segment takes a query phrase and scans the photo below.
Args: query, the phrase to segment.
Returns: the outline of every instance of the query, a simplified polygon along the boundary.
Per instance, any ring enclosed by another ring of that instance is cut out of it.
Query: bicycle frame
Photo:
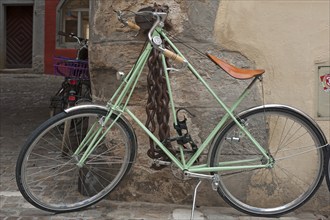
[[[111,116],[115,111],[118,115],[104,132],[103,126],[94,131],[94,124],[73,155],[78,156],[85,148],[85,151],[77,164],[78,166],[82,166],[89,155],[92,152],[122,114],[125,113],[129,115],[159,147],[171,160],[179,169],[193,173],[212,172],[229,170],[264,168],[272,166],[272,159],[268,156],[267,152],[240,123],[233,114],[234,111],[249,93],[252,87],[258,78],[254,78],[231,107],[226,106],[223,102],[212,89],[191,64],[187,61],[187,67],[194,76],[198,79],[217,102],[226,112],[225,114],[191,158],[189,160],[185,160],[183,147],[179,146],[181,160],[177,159],[158,139],[129,109],[126,104],[128,104],[150,54],[153,48],[150,42],[148,42],[131,71],[123,78],[122,82],[112,97],[107,104],[107,108],[109,112],[106,117],[95,123],[100,123],[103,125],[109,120]],[[197,165],[193,165],[198,158],[229,119],[233,120],[261,153],[265,157],[269,163],[257,165],[249,165],[245,163],[256,161],[261,161],[260,157],[254,159],[225,162],[220,163],[215,167],[211,167],[207,164]],[[176,126],[178,122],[175,113],[175,106],[172,93],[168,69],[165,61],[165,57],[162,53],[162,62],[164,70],[166,82],[168,88],[170,104],[174,123]],[[151,36],[161,36],[173,48],[174,52],[184,58],[183,54],[179,50],[160,28],[156,28]]]

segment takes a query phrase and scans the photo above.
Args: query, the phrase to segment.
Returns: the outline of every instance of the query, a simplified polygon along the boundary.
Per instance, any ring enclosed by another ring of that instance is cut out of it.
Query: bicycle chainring
[[[191,179],[191,178],[186,176],[185,174],[184,176],[184,171],[179,168],[176,164],[172,162],[170,166],[173,176],[178,179],[182,181],[186,181]],[[187,157],[186,159],[191,156],[193,155],[191,154],[190,156],[190,154],[185,157]],[[179,155],[175,156],[180,160],[181,160]]]

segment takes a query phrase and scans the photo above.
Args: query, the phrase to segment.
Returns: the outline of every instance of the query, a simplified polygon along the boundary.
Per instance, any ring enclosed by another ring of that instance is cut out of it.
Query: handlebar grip
[[[163,52],[165,56],[169,58],[170,59],[171,59],[175,62],[179,63],[183,63],[185,62],[184,58],[183,58],[177,54],[167,49],[166,48]]]
[[[126,24],[132,29],[139,31],[140,29],[140,27],[136,24],[130,21],[127,21]]]
[[[62,31],[60,31],[59,30],[58,35],[63,36],[67,36],[70,35]]]

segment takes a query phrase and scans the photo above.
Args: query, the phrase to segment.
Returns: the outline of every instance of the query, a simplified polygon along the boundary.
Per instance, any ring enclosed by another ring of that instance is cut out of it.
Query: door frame
[[[18,6],[6,6],[5,9],[7,14],[5,23],[6,35],[6,53],[5,55],[6,59],[5,64],[5,68],[12,69],[28,69],[32,68],[33,42],[33,5],[23,5]]]
[[[43,59],[44,51],[44,24],[45,0],[0,0],[0,73],[6,68],[6,9],[9,6],[33,6],[33,22],[32,57],[32,69],[34,73],[43,73],[44,65],[44,57]]]

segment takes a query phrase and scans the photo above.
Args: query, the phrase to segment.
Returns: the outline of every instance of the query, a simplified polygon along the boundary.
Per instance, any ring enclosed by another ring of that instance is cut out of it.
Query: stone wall
[[[45,1],[34,1],[34,17],[33,38],[33,59],[32,64],[33,72],[36,73],[43,73],[44,71],[44,26],[45,6]]]
[[[136,33],[121,27],[121,23],[117,21],[114,9],[137,11],[142,8],[153,5],[153,0],[110,1],[105,0],[97,0],[92,2],[90,53],[90,65],[93,90],[93,98],[95,102],[105,104],[119,85],[115,75],[117,71],[129,72],[144,44],[146,38],[142,33],[135,37]],[[160,171],[155,171],[149,168],[152,162],[146,155],[149,145],[147,136],[132,122],[134,128],[138,138],[138,157],[131,173],[111,195],[111,199],[130,201],[142,201],[151,202],[191,204],[193,189],[197,183],[197,180],[182,181],[177,179],[171,174],[170,167]],[[214,41],[214,25],[219,5],[219,0],[202,1],[176,0],[163,1],[156,1],[160,4],[165,2],[170,8],[169,20],[173,27],[170,34],[203,52],[209,52],[220,57],[224,57],[228,61],[240,67],[254,67],[254,63],[239,53],[224,50]],[[204,90],[199,82],[187,71],[171,72],[172,85],[174,93],[176,107],[186,107],[195,117],[187,115],[189,130],[196,143],[201,143],[209,132],[215,125],[215,121],[222,117],[223,112],[216,104],[213,98]],[[223,97],[224,102],[230,105],[249,82],[235,80],[227,75],[217,67],[206,57],[192,51],[182,44],[178,44],[179,48],[189,59],[220,97]],[[143,122],[146,120],[145,105],[147,99],[146,82],[146,69],[136,89],[129,107]],[[204,182],[198,196],[199,205],[225,205],[218,195],[212,191],[208,182]],[[254,105],[261,104],[260,88],[256,87],[249,99],[244,102],[240,110]],[[202,159],[206,158],[205,154]]]

